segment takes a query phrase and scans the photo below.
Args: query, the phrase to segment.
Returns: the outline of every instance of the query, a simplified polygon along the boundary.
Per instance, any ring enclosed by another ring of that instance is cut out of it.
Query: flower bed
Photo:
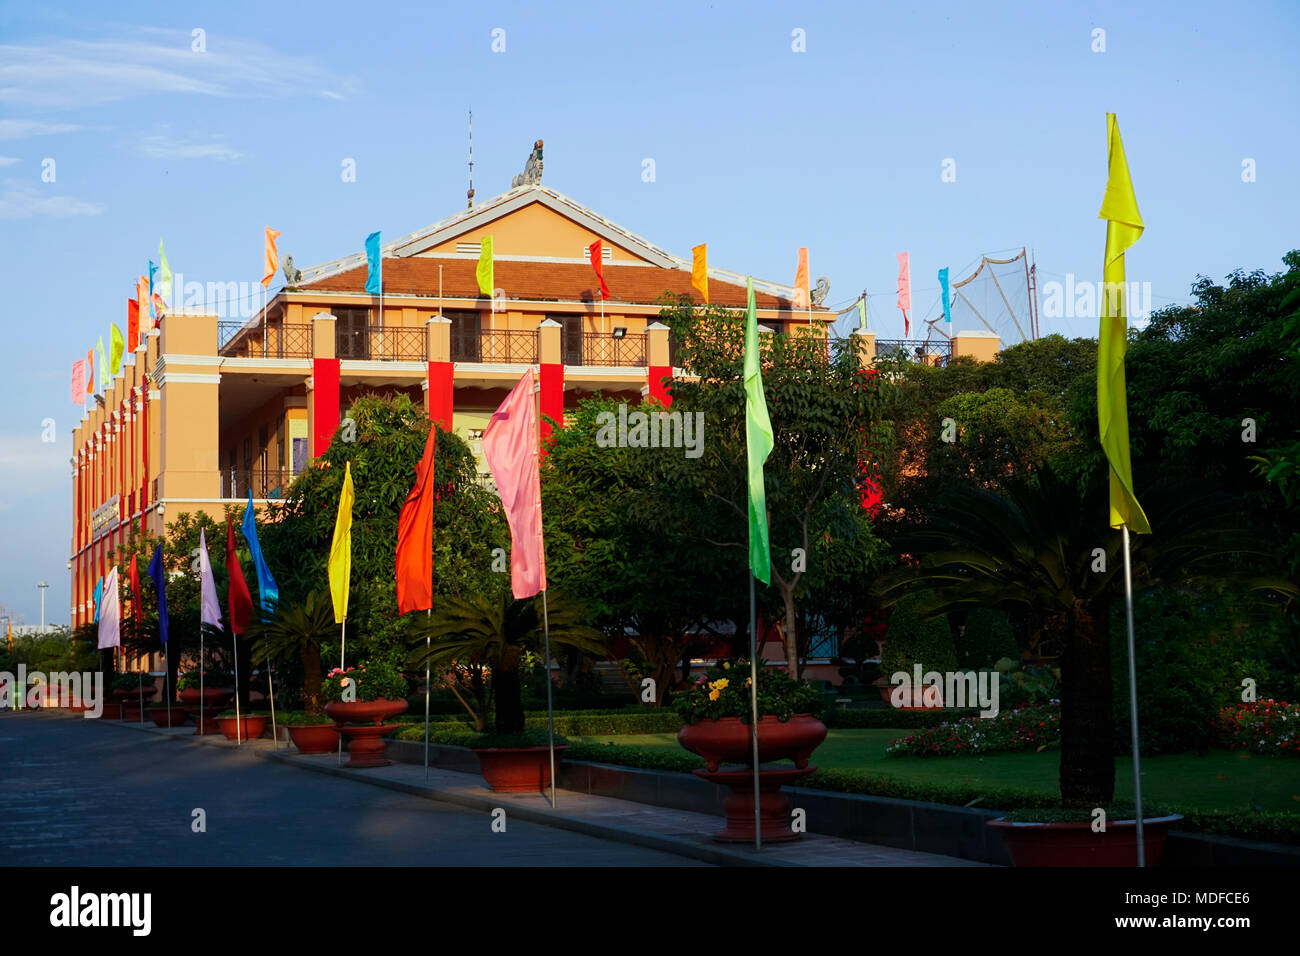
[[[1267,755],[1300,754],[1300,704],[1289,704],[1272,698],[1221,709],[1218,716],[1217,729],[1220,742],[1231,750],[1243,749]]]
[[[695,678],[688,689],[678,692],[670,702],[686,723],[732,717],[749,724],[752,710],[749,664],[741,661],[724,661]],[[757,705],[760,716],[774,716],[783,722],[798,714],[816,713],[820,710],[821,694],[814,688],[791,678],[783,669],[765,667],[758,669]]]
[[[885,751],[888,756],[954,756],[1042,749],[1060,742],[1060,703],[1048,703],[1021,707],[989,718],[967,718],[930,728],[892,742]]]

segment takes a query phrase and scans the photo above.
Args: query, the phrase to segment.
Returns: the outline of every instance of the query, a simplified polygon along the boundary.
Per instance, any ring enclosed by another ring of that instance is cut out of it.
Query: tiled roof
[[[495,286],[503,290],[507,299],[599,302],[599,289],[593,270],[589,264],[498,259],[494,265]],[[383,282],[385,295],[438,296],[440,265],[443,296],[450,298],[471,298],[479,296],[476,276],[477,260],[468,258],[398,257],[383,259]],[[665,291],[699,298],[692,285],[689,271],[645,266],[623,266],[605,262],[603,271],[610,295],[607,303],[655,304]],[[304,290],[364,293],[367,270],[363,265],[300,286]],[[712,303],[729,308],[745,308],[746,287],[709,278],[709,290]],[[756,305],[759,309],[791,310],[790,300],[755,290]],[[813,311],[825,313],[824,309],[815,307]]]

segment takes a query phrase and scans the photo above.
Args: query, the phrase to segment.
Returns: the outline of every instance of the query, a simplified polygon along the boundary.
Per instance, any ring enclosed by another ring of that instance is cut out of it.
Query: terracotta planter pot
[[[113,689],[112,694],[113,698],[119,700],[127,702],[133,702],[139,699],[148,700],[157,694],[157,688],[150,683],[146,682],[142,689],[135,688],[125,689]]]
[[[1094,833],[1090,821],[1063,823],[1017,823],[998,818],[987,824],[1000,832],[1014,865],[1020,867],[1136,867],[1136,821],[1108,821],[1105,832]],[[1148,867],[1158,866],[1162,856],[1169,828],[1183,817],[1176,815],[1144,819],[1145,860]]]
[[[384,757],[385,745],[383,735],[399,729],[397,724],[389,725],[382,724],[384,719],[404,712],[408,707],[407,701],[380,698],[373,701],[339,702],[327,704],[325,710],[328,716],[335,720],[338,731],[348,740],[349,761],[343,766],[355,768],[369,768],[386,766],[392,763]]]
[[[339,702],[330,703],[325,706],[325,713],[339,724],[348,723],[382,723],[385,719],[405,712],[408,707],[407,700],[394,700],[380,698],[373,701]]]
[[[334,723],[319,724],[288,725],[287,729],[290,737],[300,753],[313,754],[334,753],[339,744],[339,731]]]
[[[521,748],[475,748],[474,753],[479,757],[480,771],[491,789],[496,792],[537,792],[547,789],[551,784],[549,748],[542,746]],[[560,753],[568,749],[567,745],[555,746],[558,762]]]
[[[165,707],[153,707],[149,709],[149,714],[158,727],[168,727],[168,720],[169,708]],[[170,708],[171,720],[171,726],[181,726],[187,721],[187,713],[184,707],[175,706]]]
[[[714,720],[703,720],[683,726],[677,737],[680,745],[704,758],[710,772],[716,771],[722,763],[749,764],[752,759],[752,743],[750,726],[738,718],[728,717]],[[799,770],[805,768],[812,753],[825,739],[828,730],[821,721],[808,714],[798,714],[783,722],[774,716],[761,716],[758,729],[759,763],[791,758]]]
[[[234,694],[233,688],[206,687],[201,691],[197,688],[188,688],[179,692],[179,700],[189,708],[198,709],[201,700],[205,711],[211,709],[215,713],[222,709],[224,704],[233,698]]]
[[[270,716],[258,715],[243,715],[239,717],[217,717],[216,720],[221,732],[228,740],[239,741],[241,736],[244,741],[259,738],[265,730]]]

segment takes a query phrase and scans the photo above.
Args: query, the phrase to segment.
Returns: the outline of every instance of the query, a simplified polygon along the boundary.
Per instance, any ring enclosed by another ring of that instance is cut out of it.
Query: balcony
[[[243,323],[236,321],[219,321],[218,326],[218,354],[224,357],[259,358],[281,359],[288,358],[311,358],[311,328],[309,324],[283,324],[268,325],[265,332],[260,325],[246,328]]]
[[[293,476],[289,470],[264,468],[244,469],[227,469],[221,471],[221,498],[226,499],[246,499],[251,488],[254,499],[273,499],[285,497]]]
[[[944,367],[949,363],[952,353],[952,341],[947,339],[935,341],[927,340],[906,339],[902,340],[876,340],[876,359],[904,360],[937,367]]]
[[[580,355],[574,356],[570,350],[566,349],[565,363],[589,366],[646,367],[647,363],[646,335],[642,333],[627,334],[620,338],[615,338],[607,334],[583,332]],[[579,361],[571,361],[575,357]]]
[[[451,351],[450,358],[454,362],[505,364],[536,364],[539,360],[538,334],[536,330],[474,330],[453,329],[450,343]]]

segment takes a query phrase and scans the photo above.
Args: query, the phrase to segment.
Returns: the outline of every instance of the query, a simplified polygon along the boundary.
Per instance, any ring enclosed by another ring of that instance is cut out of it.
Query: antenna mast
[[[468,157],[469,177],[469,187],[467,193],[467,208],[472,209],[473,207],[474,190],[473,185],[473,166],[472,113],[472,108],[469,112],[469,123],[468,127],[469,135],[469,153]]]

